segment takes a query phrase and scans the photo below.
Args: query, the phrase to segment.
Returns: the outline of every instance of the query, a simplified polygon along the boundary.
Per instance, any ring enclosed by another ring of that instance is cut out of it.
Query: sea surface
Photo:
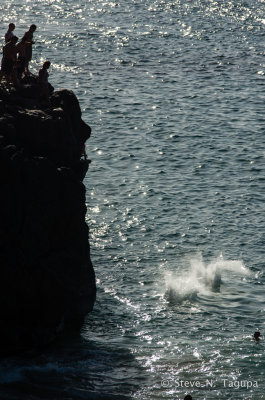
[[[31,353],[19,358],[3,359],[0,366],[0,398],[14,400],[49,400],[62,399],[85,400],[144,400],[183,399],[186,394],[191,394],[194,400],[265,400],[265,275],[265,0],[259,0],[22,0],[1,0],[0,9],[1,38],[10,22],[17,24],[15,32],[20,38],[32,23],[37,24],[31,69],[35,74],[46,59],[51,60],[50,81],[54,87],[73,89],[80,100],[84,120],[92,127],[92,135],[87,144],[87,153],[92,162],[84,182],[87,189],[87,222],[90,228],[91,257],[96,271],[98,292],[94,311],[88,315],[80,335],[65,337],[40,354]],[[256,328],[264,335],[258,343],[252,339]]]

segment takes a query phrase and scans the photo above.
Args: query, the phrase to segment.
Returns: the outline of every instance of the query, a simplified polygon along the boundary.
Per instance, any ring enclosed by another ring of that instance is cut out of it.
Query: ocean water
[[[73,89],[80,100],[84,120],[92,127],[92,136],[87,144],[88,157],[92,160],[85,182],[87,189],[87,222],[90,227],[91,257],[96,271],[98,292],[94,312],[88,315],[80,335],[65,337],[41,354],[31,353],[21,357],[2,360],[0,367],[0,398],[13,400],[62,399],[143,400],[182,399],[189,393],[196,400],[256,400],[265,399],[265,336],[257,343],[251,338],[257,328],[265,335],[264,267],[265,263],[265,130],[264,98],[265,88],[265,0],[86,0],[35,0],[1,0],[0,13],[2,38],[10,21],[16,24],[16,33],[20,38],[32,22],[37,25],[31,70],[35,73],[45,59],[51,60],[50,81],[55,88]]]

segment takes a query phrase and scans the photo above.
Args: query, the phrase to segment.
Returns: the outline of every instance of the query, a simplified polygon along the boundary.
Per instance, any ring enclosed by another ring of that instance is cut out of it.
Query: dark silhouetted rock
[[[88,228],[85,221],[86,208],[85,203],[85,188],[82,181],[88,169],[89,161],[81,158],[82,149],[91,132],[90,128],[81,118],[81,110],[77,99],[73,92],[66,90],[55,91],[51,97],[52,107],[46,109],[41,106],[37,81],[33,76],[20,90],[7,90],[0,85],[0,267],[0,354],[5,354],[34,346],[40,346],[52,341],[63,328],[79,326],[86,313],[92,311],[96,292],[94,271],[91,263],[88,236]]]

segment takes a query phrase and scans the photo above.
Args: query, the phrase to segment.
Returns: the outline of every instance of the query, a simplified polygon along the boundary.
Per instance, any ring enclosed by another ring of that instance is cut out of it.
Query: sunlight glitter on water
[[[33,54],[32,69],[35,73],[46,58],[52,61],[50,80],[55,88],[66,87],[75,91],[80,101],[84,119],[92,128],[92,135],[87,144],[87,152],[92,161],[85,182],[87,189],[87,220],[90,227],[91,253],[98,281],[98,298],[94,313],[88,316],[82,335],[83,340],[73,351],[71,342],[64,346],[62,353],[68,352],[69,362],[64,354],[54,359],[50,355],[47,362],[58,366],[54,387],[56,394],[62,385],[70,398],[82,398],[80,393],[103,400],[108,395],[143,400],[183,398],[187,391],[176,384],[180,379],[197,380],[204,384],[207,378],[216,381],[216,387],[191,390],[195,398],[226,400],[236,393],[234,388],[223,387],[222,379],[259,379],[259,388],[251,390],[241,389],[236,390],[237,399],[252,400],[264,396],[263,362],[264,342],[256,343],[251,339],[255,328],[264,331],[265,306],[264,301],[264,122],[264,23],[265,3],[260,1],[191,1],[139,0],[110,2],[90,0],[86,2],[49,0],[31,2],[2,0],[0,7],[3,28],[13,19],[17,24],[16,32],[20,38],[32,22],[37,24]],[[45,380],[45,368],[40,368],[37,381],[46,383],[39,390],[48,399],[56,395],[45,392],[49,386]],[[46,372],[49,382],[55,371],[47,366]],[[36,378],[33,365],[26,372]],[[169,388],[162,385],[162,379],[169,379]]]

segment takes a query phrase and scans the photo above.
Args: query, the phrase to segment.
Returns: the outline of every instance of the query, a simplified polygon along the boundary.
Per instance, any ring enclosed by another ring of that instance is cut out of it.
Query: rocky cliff
[[[59,331],[70,326],[77,326],[85,314],[92,310],[96,294],[94,271],[91,263],[88,236],[88,228],[85,222],[85,188],[82,182],[90,162],[81,156],[85,141],[89,138],[91,130],[82,120],[80,106],[73,92],[66,90],[55,91],[51,96],[51,107],[43,107],[39,98],[39,90],[37,82],[32,78],[20,89],[5,90],[4,85],[0,86],[0,269],[0,354],[47,343],[55,338]]]

